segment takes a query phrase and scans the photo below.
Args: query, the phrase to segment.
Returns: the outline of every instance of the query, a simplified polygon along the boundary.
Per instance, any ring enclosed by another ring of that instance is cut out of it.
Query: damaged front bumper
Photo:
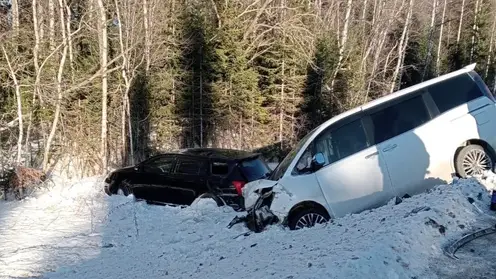
[[[263,231],[266,226],[278,223],[281,220],[270,210],[270,206],[274,198],[274,193],[271,188],[264,188],[262,189],[258,189],[254,192],[250,193],[250,196],[253,201],[254,195],[258,195],[257,199],[255,200],[254,204],[249,204],[246,209],[247,213],[245,216],[239,217],[237,216],[229,223],[228,228],[230,228],[235,224],[244,222],[247,228],[256,233]]]

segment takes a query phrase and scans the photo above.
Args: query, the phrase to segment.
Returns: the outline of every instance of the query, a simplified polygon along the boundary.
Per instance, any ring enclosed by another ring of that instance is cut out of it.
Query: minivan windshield
[[[311,131],[297,143],[295,147],[287,154],[285,158],[281,161],[268,178],[270,180],[276,181],[279,180],[286,171],[289,166],[299,151],[302,147],[307,141],[315,132],[319,127],[320,126],[318,126]]]

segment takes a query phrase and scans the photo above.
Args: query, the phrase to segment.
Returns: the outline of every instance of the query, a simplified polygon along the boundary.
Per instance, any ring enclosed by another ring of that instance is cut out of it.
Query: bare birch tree
[[[444,1],[442,16],[441,17],[441,22],[439,35],[437,52],[436,59],[436,74],[439,75],[440,73],[440,63],[441,49],[443,38],[443,33],[444,23],[447,5],[447,0]]]
[[[414,0],[410,0],[409,2],[407,15],[405,21],[403,31],[399,43],[397,50],[398,50],[398,57],[396,66],[393,75],[390,91],[391,93],[395,91],[397,87],[398,83],[397,83],[401,68],[403,67],[403,63],[405,55],[406,48],[408,44],[408,33],[411,19]]]
[[[2,46],[3,53],[7,63],[9,75],[11,78],[14,84],[17,108],[18,126],[17,154],[16,161],[19,164],[21,161],[22,151],[23,133],[24,129],[23,124],[22,99],[21,94],[21,86],[18,79],[16,72],[13,66],[5,48],[3,44]]]
[[[63,98],[63,90],[62,85],[65,62],[67,57],[68,50],[67,33],[71,31],[66,30],[65,18],[64,13],[64,9],[65,5],[64,0],[58,0],[59,6],[59,10],[60,32],[61,32],[63,41],[62,42],[63,48],[58,68],[57,77],[57,97],[56,101],[54,118],[52,124],[50,132],[46,142],[45,147],[42,166],[44,170],[47,170],[49,166],[49,158],[51,146],[55,136],[60,118],[62,104]]]
[[[104,5],[103,0],[96,0],[97,8],[98,6],[99,19],[97,24],[98,28],[97,28],[99,36],[100,61],[101,81],[102,94],[101,125],[101,145],[100,147],[102,170],[104,173],[107,171],[108,157],[108,146],[107,137],[108,133],[107,126],[108,122],[107,117],[108,89],[107,76],[108,51],[107,22],[106,9]]]

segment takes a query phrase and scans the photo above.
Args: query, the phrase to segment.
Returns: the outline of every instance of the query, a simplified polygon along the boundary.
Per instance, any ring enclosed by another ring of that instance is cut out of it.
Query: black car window
[[[467,73],[440,82],[427,87],[427,89],[438,108],[440,113],[443,113],[458,106],[482,96],[483,94],[478,86]]]
[[[201,166],[201,162],[192,160],[184,159],[181,160],[180,159],[176,168],[176,173],[181,174],[197,175],[200,174]]]
[[[249,182],[260,179],[265,178],[270,174],[270,170],[265,162],[260,159],[261,158],[255,158],[257,159],[244,160],[240,163],[241,169],[242,172]]]
[[[381,110],[381,111],[371,114],[371,118],[374,126],[374,144],[378,144],[389,139],[415,128],[427,122],[431,119],[422,97],[420,95],[404,101]]]
[[[223,176],[228,174],[229,172],[229,165],[227,162],[223,162],[213,161],[211,164],[211,171],[212,175],[216,175]]]
[[[159,157],[155,159],[153,159],[143,165],[143,169],[145,172],[156,173],[170,173],[175,160],[175,158],[173,157]]]
[[[370,144],[367,139],[366,134],[360,118],[339,128],[326,130],[318,136],[314,143],[314,154],[318,153],[322,153],[326,159],[325,165],[333,163],[363,150],[370,146]]]

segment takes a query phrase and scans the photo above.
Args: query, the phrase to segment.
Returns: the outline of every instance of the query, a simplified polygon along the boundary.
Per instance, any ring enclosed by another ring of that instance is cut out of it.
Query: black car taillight
[[[242,193],[242,188],[245,186],[246,182],[244,181],[233,181],[232,183],[236,190],[239,196],[240,195],[241,197]]]

